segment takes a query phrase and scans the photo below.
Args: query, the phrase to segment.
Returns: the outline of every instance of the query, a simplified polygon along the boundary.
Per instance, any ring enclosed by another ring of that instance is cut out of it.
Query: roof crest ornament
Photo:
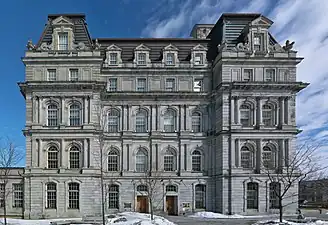
[[[29,39],[26,46],[29,51],[34,50],[36,50],[36,47],[33,43],[31,39]]]

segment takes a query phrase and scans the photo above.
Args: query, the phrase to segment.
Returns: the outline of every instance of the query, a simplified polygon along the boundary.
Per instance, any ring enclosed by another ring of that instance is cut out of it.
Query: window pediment
[[[178,55],[178,51],[179,49],[175,46],[171,44],[167,45],[169,46],[164,47],[163,52],[163,56],[162,63],[167,66],[178,66],[179,62]]]
[[[123,66],[122,59],[121,60],[121,55],[122,49],[117,46],[113,44],[106,48],[106,53],[105,66],[112,66],[119,67]]]
[[[192,48],[192,51],[207,51],[208,49],[204,46],[200,44],[197,45]]]
[[[72,26],[74,25],[72,21],[66,17],[62,16],[61,16],[57,18],[52,21],[52,25],[55,26]]]
[[[106,50],[111,51],[121,51],[123,50],[114,44],[111,45],[106,48]]]
[[[207,49],[206,47],[200,44],[199,44],[195,46],[191,49],[191,57],[190,64],[191,62],[191,67],[198,66],[207,66],[207,61],[206,57]]]
[[[175,46],[171,44],[167,45],[169,46],[164,47],[164,51],[178,51],[179,49]]]
[[[150,51],[150,48],[149,48],[143,44],[141,44],[135,48],[135,51]]]
[[[134,59],[133,61],[136,66],[150,67],[151,66],[151,62],[149,54],[150,50],[150,48],[149,48],[143,44],[141,44],[135,48],[134,53]]]
[[[263,16],[261,16],[251,22],[251,26],[260,26],[268,28],[273,24],[273,23],[274,22],[269,19]]]

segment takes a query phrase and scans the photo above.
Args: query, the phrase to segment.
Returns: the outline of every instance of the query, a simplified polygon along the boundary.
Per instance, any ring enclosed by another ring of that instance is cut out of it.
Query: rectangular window
[[[174,65],[175,64],[174,59],[174,53],[167,53],[166,56],[166,64],[169,65]]]
[[[264,47],[263,45],[264,43],[263,44],[264,37],[263,39],[263,34],[255,34],[254,37],[253,42],[254,40],[254,50],[257,51],[263,51]]]
[[[57,79],[56,74],[56,70],[54,69],[48,69],[48,81],[56,81]]]
[[[79,184],[75,183],[70,183],[69,186],[69,191],[68,195],[69,199],[69,204],[68,208],[71,209],[79,209]]]
[[[274,82],[275,80],[275,70],[273,69],[266,69],[265,74],[265,81],[270,82]]]
[[[13,184],[13,208],[22,208],[23,206],[23,185],[21,184]]]
[[[253,70],[251,69],[244,69],[243,74],[243,81],[247,81],[248,82],[253,80]]]
[[[78,69],[70,69],[70,81],[78,81]]]
[[[165,86],[165,90],[168,91],[172,92],[175,91],[175,80],[172,78],[168,78],[167,80],[166,78]]]
[[[203,57],[203,53],[195,53],[195,57],[194,61],[195,65],[203,65],[204,63]]]
[[[5,190],[5,186],[2,182],[0,185],[0,208],[4,207],[4,200]]]
[[[280,183],[276,182],[272,182],[269,187],[270,191],[269,196],[270,209],[277,209],[279,208],[279,204],[280,188]]]
[[[119,186],[117,185],[111,185],[109,188],[109,194],[108,192],[109,202],[109,209],[119,209]]]
[[[58,50],[68,50],[68,33],[59,33],[58,36]]]
[[[47,185],[47,204],[46,208],[51,209],[56,209],[57,203],[57,191],[56,193],[57,188],[55,183],[50,183],[48,184]]]
[[[110,65],[117,65],[117,60],[118,54],[116,53],[110,53],[109,57],[110,55],[110,60],[109,61]]]
[[[146,91],[146,78],[138,78],[137,81],[137,90],[138,92],[142,92]]]
[[[201,79],[196,79],[194,80],[193,91],[195,92],[199,92],[203,91],[203,80]]]
[[[138,57],[137,60],[138,65],[146,65],[146,53],[138,53],[137,56]]]
[[[108,84],[108,91],[113,92],[117,91],[117,78],[110,78]]]
[[[164,171],[174,171],[175,169],[175,165],[174,158],[176,158],[172,155],[167,155],[165,156],[164,157]]]

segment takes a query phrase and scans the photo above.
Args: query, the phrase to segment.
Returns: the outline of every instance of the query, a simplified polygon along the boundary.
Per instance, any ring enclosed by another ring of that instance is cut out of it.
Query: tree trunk
[[[4,225],[7,225],[7,216],[6,201],[7,201],[6,198],[6,184],[4,184],[4,193],[3,197],[4,203]]]
[[[150,208],[151,218],[152,222],[154,219],[153,206],[152,200],[153,199],[149,198]]]
[[[282,222],[283,218],[283,211],[282,200],[279,196],[279,221]]]

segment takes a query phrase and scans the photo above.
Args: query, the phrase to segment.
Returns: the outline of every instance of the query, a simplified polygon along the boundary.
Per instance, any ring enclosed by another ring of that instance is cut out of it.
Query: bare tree
[[[277,204],[278,204],[280,222],[282,222],[283,215],[283,211],[286,206],[297,203],[293,199],[296,196],[298,196],[298,190],[292,190],[292,187],[307,178],[323,171],[328,167],[321,163],[318,155],[318,151],[321,144],[317,142],[313,142],[307,141],[297,147],[295,151],[284,157],[279,156],[279,164],[276,168],[274,164],[271,164],[267,161],[262,161],[262,163],[264,170],[267,175],[270,182],[270,190],[272,197],[278,200]],[[291,199],[291,200],[284,204],[284,200]]]
[[[154,220],[154,212],[157,207],[162,203],[166,194],[166,190],[164,189],[163,188],[163,181],[164,179],[169,181],[171,177],[164,176],[162,171],[157,170],[155,171],[146,171],[138,180],[139,184],[145,187],[141,190],[136,190],[140,193],[138,194],[144,195],[146,196],[149,203],[150,209],[151,220]]]
[[[7,225],[7,199],[11,191],[7,186],[9,181],[10,176],[12,175],[12,171],[14,166],[18,166],[16,165],[21,162],[24,156],[23,151],[17,147],[14,143],[8,139],[6,140],[2,140],[2,145],[0,148],[0,185],[1,185],[3,189],[0,193],[1,194],[0,199],[2,199],[3,203],[4,217],[4,224]]]

